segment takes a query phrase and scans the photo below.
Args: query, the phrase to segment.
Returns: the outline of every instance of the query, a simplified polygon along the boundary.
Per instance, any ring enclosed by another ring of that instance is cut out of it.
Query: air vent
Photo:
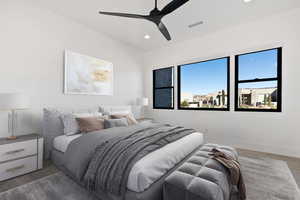
[[[197,26],[201,25],[205,22],[202,21],[201,21],[188,25],[189,28],[193,28]]]

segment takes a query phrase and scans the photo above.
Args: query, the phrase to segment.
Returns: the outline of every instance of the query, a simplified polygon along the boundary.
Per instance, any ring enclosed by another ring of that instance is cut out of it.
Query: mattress
[[[137,192],[141,192],[145,190],[150,187],[152,183],[153,183],[161,177],[192,152],[198,147],[203,144],[203,135],[199,133],[193,133],[163,147],[149,154],[137,162],[133,167],[131,171],[128,179],[127,188],[130,190]]]
[[[137,162],[133,167],[129,175],[128,180],[127,186],[128,190],[135,192],[142,192],[149,188],[153,183],[159,179],[166,173],[174,167],[181,161],[198,147],[203,144],[204,140],[203,138],[203,134],[195,132],[161,148],[149,154]],[[55,149],[61,152],[66,152],[68,146],[72,141],[81,136],[79,133],[78,135],[68,136],[63,135],[55,138],[53,145]]]

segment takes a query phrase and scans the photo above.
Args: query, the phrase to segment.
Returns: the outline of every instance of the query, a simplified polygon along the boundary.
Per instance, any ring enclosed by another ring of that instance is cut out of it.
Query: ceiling
[[[98,14],[99,11],[125,12],[140,14],[147,14],[154,6],[154,0],[85,0],[34,0],[35,5],[51,10],[55,12],[73,19],[113,38],[127,44],[131,45],[140,50],[148,51],[180,41],[202,36],[227,27],[254,20],[300,6],[300,0],[254,0],[249,3],[244,3],[243,0],[191,0],[173,13],[165,17],[163,21],[168,28],[172,38],[171,42],[166,41],[154,24],[144,20],[122,18],[110,16],[106,16]],[[169,0],[158,0],[159,9],[163,7],[171,1]],[[187,26],[197,22],[202,20],[204,23],[191,29]],[[147,40],[143,38],[145,34],[151,35],[151,39]]]

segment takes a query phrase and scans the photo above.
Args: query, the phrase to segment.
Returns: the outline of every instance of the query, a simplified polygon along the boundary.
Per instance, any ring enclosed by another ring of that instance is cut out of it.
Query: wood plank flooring
[[[28,174],[12,179],[5,181],[0,182],[0,193],[19,186],[31,182],[58,172],[58,171],[52,163],[48,161],[44,163],[44,168],[41,170]],[[241,156],[245,156],[255,158],[264,157],[268,157],[273,159],[286,161],[293,174],[298,185],[299,187],[300,183],[300,159],[298,158],[294,158],[272,154],[253,151],[242,149],[238,149],[238,151]]]

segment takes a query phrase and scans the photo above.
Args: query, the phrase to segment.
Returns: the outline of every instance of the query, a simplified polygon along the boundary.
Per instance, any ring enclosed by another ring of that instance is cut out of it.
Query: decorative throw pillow
[[[88,117],[84,118],[76,118],[77,123],[78,121],[79,128],[81,132],[86,133],[94,131],[96,131],[104,129],[104,118],[98,117]]]
[[[105,129],[110,128],[117,127],[128,126],[128,123],[126,118],[123,118],[119,119],[105,119],[104,122],[104,127]]]
[[[133,125],[138,124],[137,120],[134,118],[133,114],[114,114],[110,116],[112,119],[117,119],[126,118],[128,123],[128,125]]]
[[[61,114],[61,119],[63,123],[64,127],[64,134],[68,136],[76,134],[80,132],[78,124],[75,119],[75,115],[73,114],[63,114],[62,116]]]
[[[68,136],[76,134],[80,132],[80,128],[76,119],[76,118],[93,117],[100,117],[103,115],[100,113],[77,113],[73,114],[75,113],[71,113],[67,114],[62,114],[61,117],[64,127],[64,134]]]

